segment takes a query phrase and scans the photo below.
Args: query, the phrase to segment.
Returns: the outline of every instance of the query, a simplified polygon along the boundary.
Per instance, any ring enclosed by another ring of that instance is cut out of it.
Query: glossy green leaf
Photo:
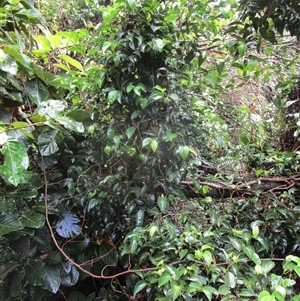
[[[136,221],[136,226],[139,227],[143,225],[144,219],[144,215],[145,211],[143,210],[138,210],[135,217]]]
[[[173,280],[177,280],[178,278],[177,270],[174,266],[170,265],[167,265],[166,267],[166,271],[168,272]]]
[[[236,284],[236,278],[234,274],[229,271],[225,274],[225,284],[228,286],[226,287],[235,288]]]
[[[268,273],[275,267],[275,263],[274,262],[270,260],[265,260],[267,261],[262,261],[261,265],[263,273],[263,274],[267,274]]]
[[[171,287],[172,300],[176,300],[180,295],[182,290],[182,286],[180,285],[175,284],[177,283],[173,283],[172,282]]]
[[[19,141],[13,138],[9,137],[0,150],[4,157],[4,163],[0,167],[0,174],[4,175],[9,182],[15,186],[19,185],[18,184],[26,182],[29,178],[29,173],[27,176],[25,172],[29,165],[29,158],[26,150],[23,144]]]
[[[136,129],[136,127],[130,127],[126,130],[126,134],[129,140],[131,137],[132,137]]]
[[[238,51],[239,55],[243,56],[245,53],[247,49],[247,45],[244,43],[240,43],[240,45],[238,47]]]
[[[77,269],[74,265],[69,262],[68,262],[66,263],[65,263],[64,267],[66,274],[67,275],[63,275],[61,279],[62,285],[67,286],[71,286],[75,285],[78,281],[79,277],[79,273]]]
[[[137,5],[137,1],[135,0],[127,0],[128,3],[131,10],[134,10],[135,9]]]
[[[114,90],[110,90],[108,93],[108,100],[110,104],[112,104],[117,100],[120,95],[120,91]]]
[[[153,139],[152,139],[150,143],[151,148],[153,152],[157,152],[156,151],[158,147],[158,143],[157,140]]]
[[[67,129],[75,132],[76,133],[84,133],[85,130],[83,124],[80,122],[78,122],[71,118],[64,116],[57,116],[55,119],[56,121],[62,125]]]
[[[145,280],[141,280],[137,282],[135,286],[133,291],[133,295],[136,296],[138,292],[139,293],[142,290],[148,286],[148,282],[145,281]]]
[[[210,266],[212,262],[212,253],[210,251],[206,250],[203,252],[203,258],[207,266]]]
[[[48,156],[57,153],[62,142],[63,137],[60,131],[53,129],[48,129],[41,133],[38,138],[39,149],[42,156]]]
[[[2,49],[0,49],[0,55],[1,59],[0,64],[0,70],[8,72],[14,75],[17,73],[18,69],[17,63],[16,62],[14,58],[9,55],[4,53]]]
[[[22,224],[18,218],[15,215],[11,214],[4,214],[0,215],[0,236],[2,236],[11,232],[13,232],[19,230],[23,228]]]
[[[143,147],[144,147],[150,144],[152,140],[152,138],[148,138],[150,137],[143,139],[142,146]]]
[[[167,272],[166,271],[160,276],[159,280],[158,285],[158,287],[164,286],[163,285],[170,281],[171,277],[171,275]]]
[[[164,213],[167,211],[168,207],[169,206],[167,197],[166,197],[162,195],[163,196],[159,196],[157,200],[158,205],[161,212]]]
[[[44,265],[42,262],[36,261],[34,262],[28,262],[26,266],[25,265],[26,278],[29,283],[34,286],[40,286],[44,284],[44,279],[43,281],[45,274]]]
[[[188,156],[190,151],[188,146],[180,146],[179,149],[179,153],[181,157],[183,160],[187,159]]]
[[[63,111],[67,108],[67,104],[66,101],[62,100],[58,100],[50,99],[52,100],[43,101],[38,105],[37,112],[40,116],[45,116],[48,118],[54,118],[58,116],[62,115]]]
[[[25,214],[24,213],[20,219],[23,226],[23,227],[27,227],[31,228],[40,229],[44,226],[45,222],[45,218],[44,214],[32,210],[28,210]]]
[[[242,248],[246,255],[251,259],[252,259],[255,264],[260,265],[261,263],[261,261],[258,255],[259,254],[256,254],[253,247],[251,246],[243,246],[243,248]]]
[[[194,254],[196,259],[199,260],[201,260],[203,256],[203,252],[200,250],[196,250]]]
[[[270,294],[268,291],[264,291],[260,292],[260,293],[258,297],[258,301],[275,301],[275,297],[271,295]]]

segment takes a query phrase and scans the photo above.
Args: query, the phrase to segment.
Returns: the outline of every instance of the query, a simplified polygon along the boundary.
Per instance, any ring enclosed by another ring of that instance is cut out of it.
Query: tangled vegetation
[[[299,22],[300,4],[292,0],[269,1],[227,0],[221,1],[185,0],[175,1],[137,0],[52,2],[23,0],[1,0],[0,95],[0,247],[0,300],[44,300],[92,301],[117,300],[254,300],[265,301],[300,300],[300,239],[300,208],[298,202],[300,178],[299,125]]]

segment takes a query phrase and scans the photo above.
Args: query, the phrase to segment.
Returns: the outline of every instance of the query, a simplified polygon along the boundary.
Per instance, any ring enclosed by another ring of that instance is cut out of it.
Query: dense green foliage
[[[120,300],[299,300],[300,255],[299,250],[299,154],[298,150],[299,114],[299,90],[294,90],[299,80],[299,48],[291,36],[299,36],[296,16],[299,6],[280,0],[271,14],[264,9],[270,4],[249,1],[237,2],[129,0],[106,1],[103,5],[91,0],[59,3],[38,2],[38,8],[30,0],[14,1],[1,1],[0,98],[0,143],[1,147],[0,218],[0,300],[67,300],[71,301]],[[219,189],[218,196],[229,196],[214,198],[209,196],[215,186]],[[248,191],[238,194],[241,181]],[[272,183],[264,192],[262,182]],[[288,37],[281,37],[285,29],[289,31]],[[278,21],[281,17],[285,20],[282,28]]]

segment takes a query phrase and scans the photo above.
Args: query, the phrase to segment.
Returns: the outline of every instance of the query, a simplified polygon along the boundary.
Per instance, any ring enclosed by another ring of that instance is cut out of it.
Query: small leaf
[[[241,43],[238,47],[238,52],[240,56],[243,56],[245,53],[247,49],[247,45],[245,43]]]
[[[171,275],[168,272],[164,271],[166,272],[162,272],[164,273],[160,276],[158,284],[158,287],[160,287],[167,283],[171,279]]]
[[[196,250],[194,254],[194,255],[197,260],[201,260],[203,256],[203,252],[200,250]]]
[[[210,266],[212,261],[212,255],[210,251],[207,250],[203,252],[203,258],[207,266]]]
[[[144,147],[151,143],[152,139],[153,138],[148,138],[150,137],[143,139],[142,146],[143,147]]]
[[[176,283],[172,283],[171,288],[172,299],[175,300],[179,297],[181,293],[182,287],[181,285],[177,285]]]
[[[148,283],[144,280],[141,280],[137,282],[135,286],[133,291],[133,295],[136,296],[136,294],[142,290],[146,287],[147,287]]]
[[[253,225],[252,228],[252,235],[255,239],[259,234],[259,227],[257,225]]]
[[[225,274],[225,284],[228,286],[226,287],[235,288],[236,284],[236,279],[234,274],[229,271]]]
[[[105,146],[104,150],[105,154],[110,155],[111,151],[111,147],[109,146]]]
[[[168,201],[166,197],[162,195],[163,196],[159,196],[157,201],[158,203],[159,208],[162,213],[165,213],[167,209],[169,204],[168,205]]]
[[[136,129],[135,127],[130,127],[126,130],[126,134],[129,140],[131,137],[132,137]]]
[[[129,0],[127,1],[131,10],[134,10],[135,9],[137,5],[137,1],[135,0]]]
[[[135,217],[136,219],[136,227],[141,227],[143,224],[144,219],[144,215],[145,211],[143,210],[138,210]]]
[[[116,101],[120,94],[120,91],[114,90],[110,90],[108,93],[108,100],[110,104],[112,104]]]
[[[275,299],[275,297],[271,295],[270,294],[268,291],[263,291],[259,294],[258,299],[258,301],[274,301]]]
[[[158,142],[156,140],[152,139],[150,145],[153,152],[157,152],[156,151],[158,147]]]
[[[179,153],[182,159],[184,160],[188,157],[189,153],[189,147],[187,146],[180,146],[179,149]]]
[[[262,261],[261,265],[263,274],[267,274],[268,273],[274,268],[275,264],[274,262],[270,260],[265,260],[267,261]]]

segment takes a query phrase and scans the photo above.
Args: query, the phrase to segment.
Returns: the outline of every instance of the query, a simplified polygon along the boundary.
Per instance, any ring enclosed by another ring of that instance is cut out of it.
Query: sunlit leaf
[[[188,156],[190,151],[188,146],[180,146],[179,149],[179,153],[181,157],[183,160],[187,159]]]
[[[59,58],[63,60],[67,63],[73,66],[78,69],[78,70],[83,71],[83,65],[82,67],[81,63],[67,55],[61,54],[62,55],[58,55],[58,59]]]
[[[158,143],[157,140],[153,139],[152,139],[150,143],[151,148],[153,152],[157,152],[156,151],[158,147]]]
[[[160,276],[158,284],[158,287],[160,287],[167,283],[171,279],[171,275],[168,272],[164,271],[166,272],[162,272],[164,273]]]
[[[177,283],[173,283],[172,282],[171,287],[172,300],[176,300],[180,295],[182,290],[182,286],[180,285],[175,284]]]
[[[29,174],[26,176],[25,171],[29,165],[29,160],[27,152],[23,144],[19,140],[9,137],[0,150],[4,157],[4,163],[0,167],[0,174],[4,175],[9,182],[15,186],[26,181],[26,178],[28,179]]]

